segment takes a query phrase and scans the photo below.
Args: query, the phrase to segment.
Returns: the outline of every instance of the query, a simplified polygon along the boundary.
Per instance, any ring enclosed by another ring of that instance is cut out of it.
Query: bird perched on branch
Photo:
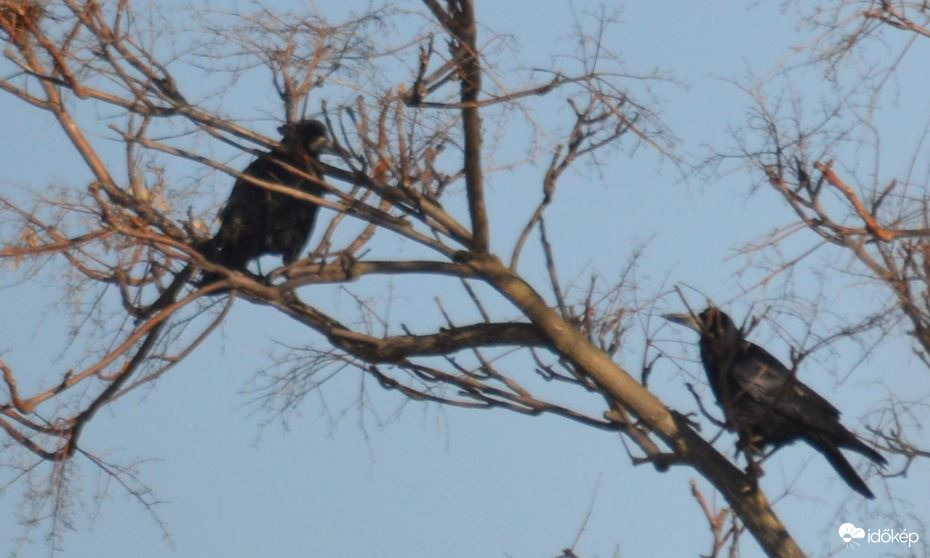
[[[297,260],[313,229],[319,206],[314,202],[268,188],[266,183],[283,186],[320,197],[324,191],[319,184],[319,155],[329,144],[325,125],[317,120],[304,120],[278,128],[283,137],[278,146],[254,160],[237,180],[226,203],[219,213],[220,227],[217,233],[203,248],[204,255],[213,262],[235,270],[245,270],[249,262],[263,255],[281,255],[284,264],[288,265]],[[199,284],[205,285],[222,278],[220,273],[205,273]]]
[[[312,231],[319,206],[312,201],[275,189],[282,187],[321,197],[325,190],[319,184],[321,177],[319,155],[330,146],[325,125],[317,120],[303,120],[292,124],[285,124],[278,129],[282,136],[280,143],[269,152],[264,153],[248,165],[236,182],[225,204],[219,213],[220,228],[212,238],[201,245],[200,251],[211,262],[234,270],[245,271],[249,262],[263,255],[281,255],[284,264],[288,265],[297,260]],[[197,268],[189,263],[173,280],[154,303],[138,312],[137,319],[143,319],[173,303],[180,288],[191,279]],[[202,287],[225,278],[220,271],[205,272],[197,283]]]
[[[665,314],[664,319],[689,327],[700,334],[700,355],[712,390],[725,416],[727,427],[740,433],[741,442],[748,459],[751,452],[769,446],[780,447],[802,439],[820,452],[849,486],[867,498],[874,498],[873,494],[841,452],[840,448],[852,450],[883,466],[887,463],[885,458],[862,441],[839,422],[840,411],[795,377],[794,373],[761,347],[746,340],[729,316],[712,305],[696,316],[689,314]]]

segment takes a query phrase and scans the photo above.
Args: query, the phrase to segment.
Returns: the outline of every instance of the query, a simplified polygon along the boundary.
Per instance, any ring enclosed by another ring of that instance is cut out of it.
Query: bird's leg
[[[273,272],[269,275],[265,274],[261,266],[260,257],[254,260],[257,268],[257,275],[252,274],[246,270],[245,271],[247,275],[251,275],[264,285],[269,286],[273,286],[274,273]]]
[[[757,485],[757,479],[763,476],[764,472],[759,464],[750,453],[746,453],[747,461],[746,474],[751,480],[754,485]]]
[[[738,444],[744,455],[747,462],[746,473],[753,485],[757,485],[757,479],[761,477],[764,473],[759,462],[755,458],[755,454],[761,453],[760,449],[757,443],[761,438],[753,435],[750,429],[741,428],[738,432],[739,439]]]

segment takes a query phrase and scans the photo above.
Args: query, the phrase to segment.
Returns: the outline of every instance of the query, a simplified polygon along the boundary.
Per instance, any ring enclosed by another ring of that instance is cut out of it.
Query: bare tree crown
[[[0,1],[0,36],[5,44],[0,91],[48,115],[84,164],[61,188],[40,184],[0,196],[0,267],[27,280],[53,275],[63,299],[81,310],[70,340],[87,350],[35,383],[36,373],[0,362],[7,398],[0,400],[0,425],[10,442],[3,449],[34,468],[49,467],[49,484],[62,483],[75,460],[88,460],[119,480],[147,509],[155,508],[143,484],[81,443],[99,410],[169,372],[211,335],[240,300],[274,310],[313,334],[305,347],[294,348],[264,380],[259,396],[278,412],[298,405],[315,378],[350,367],[411,399],[477,409],[500,408],[527,415],[551,414],[621,435],[633,463],[689,467],[722,493],[732,513],[732,527],[693,489],[714,533],[714,556],[746,528],[770,556],[803,555],[752,476],[739,468],[695,430],[693,420],[668,408],[647,385],[652,366],[663,356],[648,334],[637,377],[616,362],[629,330],[647,323],[655,300],[636,291],[636,250],[629,248],[630,264],[620,279],[567,286],[547,231],[547,214],[568,171],[641,147],[677,164],[675,139],[653,108],[647,85],[659,75],[631,77],[602,45],[606,17],[579,39],[577,52],[552,69],[503,68],[469,0],[423,0],[414,11],[386,6],[334,21],[314,11],[279,13],[268,7],[235,16],[206,8],[193,11],[184,29],[154,6],[92,0]],[[865,192],[831,159],[829,146],[811,149],[813,135],[797,120],[788,123],[760,97],[750,139],[735,156],[778,192],[806,230],[847,251],[895,296],[888,313],[906,317],[925,361],[930,350],[926,196],[895,178]],[[216,233],[219,202],[232,184],[321,209],[309,248],[296,257],[229,267],[206,247]],[[838,64],[852,45],[888,27],[926,38],[926,9],[910,3],[865,2],[846,43],[818,43],[818,57]],[[306,188],[268,174],[243,173],[244,163],[276,148],[276,127],[286,132],[305,119],[316,119],[333,145],[309,167],[282,157],[273,162]],[[357,285],[367,281],[405,281],[413,277],[450,286],[442,297],[422,293],[433,314],[416,323],[401,322]],[[538,176],[522,209],[503,212],[495,205],[490,180],[516,167],[533,169]],[[245,82],[264,84],[266,95],[247,108],[233,101]],[[923,451],[899,436],[876,431],[887,445],[913,458]],[[352,310],[340,309],[318,294],[328,287],[352,299]],[[516,141],[516,130],[525,131],[519,156],[507,160],[498,146]],[[37,508],[55,509],[62,494],[51,490]],[[878,317],[841,333],[847,337],[882,322]],[[538,110],[554,110],[556,117],[541,123],[533,115]],[[218,280],[197,282],[198,273]]]

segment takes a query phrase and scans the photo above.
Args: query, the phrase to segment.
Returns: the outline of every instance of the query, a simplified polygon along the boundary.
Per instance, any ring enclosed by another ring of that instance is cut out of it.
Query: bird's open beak
[[[670,314],[663,314],[661,317],[674,323],[685,326],[699,333],[702,331],[701,326],[695,317],[687,313],[676,314],[671,312]]]

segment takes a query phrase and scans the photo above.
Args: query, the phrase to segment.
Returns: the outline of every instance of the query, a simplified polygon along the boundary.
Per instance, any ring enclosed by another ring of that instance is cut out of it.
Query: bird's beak
[[[695,317],[687,313],[676,314],[672,313],[670,314],[663,314],[661,317],[674,323],[685,326],[699,333],[702,331],[701,326]]]
[[[352,158],[351,153],[339,147],[332,141],[327,141],[327,143],[318,151],[322,154],[337,156],[341,158]]]

